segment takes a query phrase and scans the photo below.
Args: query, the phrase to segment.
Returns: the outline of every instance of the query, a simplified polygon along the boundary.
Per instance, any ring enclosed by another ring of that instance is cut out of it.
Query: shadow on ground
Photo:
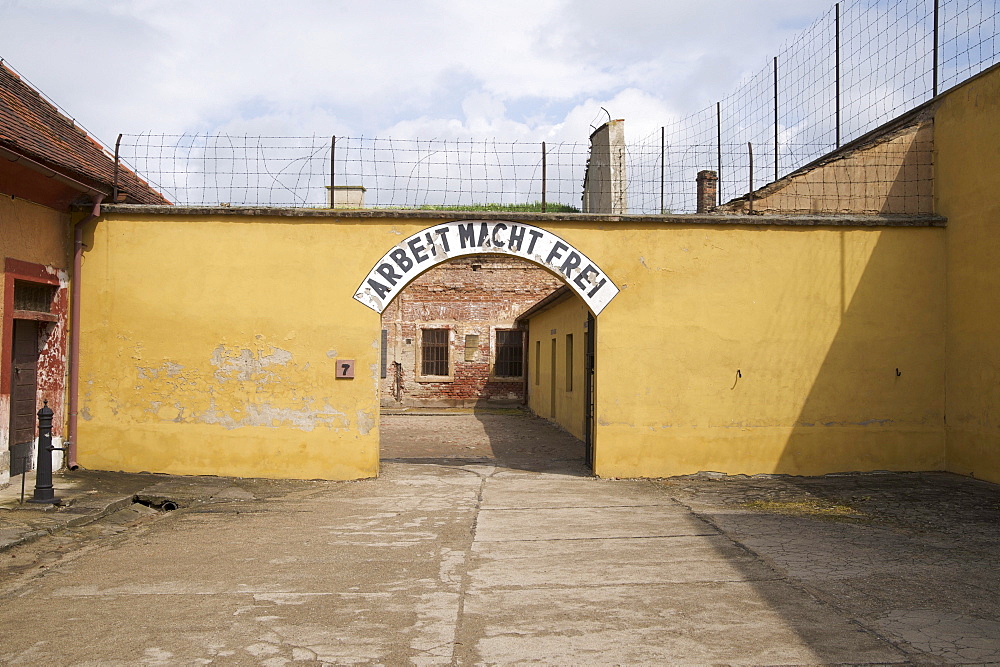
[[[1000,585],[994,571],[1000,559],[1000,486],[947,473],[871,473],[803,477],[783,476],[733,477],[698,475],[660,481],[670,494],[734,541],[771,565],[779,574],[855,622],[889,641],[913,662],[947,664],[995,664],[1000,658],[1000,619],[997,614]]]
[[[591,473],[586,464],[584,443],[551,423],[520,408],[500,408],[482,404],[474,408],[456,409],[414,408],[382,414],[380,442],[382,461],[462,466],[472,462],[490,462],[510,469],[588,477]]]

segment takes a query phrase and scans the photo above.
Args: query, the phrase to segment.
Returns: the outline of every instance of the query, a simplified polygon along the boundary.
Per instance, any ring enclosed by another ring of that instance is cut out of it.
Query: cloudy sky
[[[283,0],[0,0],[0,56],[103,141],[113,143],[117,134],[197,132],[308,136],[312,135],[586,141],[591,126],[605,119],[601,106],[626,123],[630,136],[641,136],[674,118],[706,107],[733,90],[740,79],[764,67],[781,45],[830,10],[833,0],[619,0],[502,0],[496,3],[461,0]]]

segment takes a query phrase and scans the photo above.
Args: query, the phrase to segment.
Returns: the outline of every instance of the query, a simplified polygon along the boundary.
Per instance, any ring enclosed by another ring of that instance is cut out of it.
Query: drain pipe
[[[83,228],[101,214],[101,207],[105,194],[96,194],[94,200],[92,212],[74,225],[74,248],[71,290],[71,304],[70,325],[71,329],[69,369],[70,376],[69,389],[69,410],[67,452],[67,467],[71,470],[77,470],[77,435],[79,400],[79,370],[81,306],[80,302],[81,288],[80,276],[82,267],[83,241]]]

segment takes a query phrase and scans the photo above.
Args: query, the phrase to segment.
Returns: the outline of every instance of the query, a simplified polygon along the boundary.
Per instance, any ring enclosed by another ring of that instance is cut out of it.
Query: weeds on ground
[[[741,503],[742,508],[760,512],[812,518],[835,521],[864,521],[872,519],[858,509],[850,506],[814,498],[783,501],[757,500]]]

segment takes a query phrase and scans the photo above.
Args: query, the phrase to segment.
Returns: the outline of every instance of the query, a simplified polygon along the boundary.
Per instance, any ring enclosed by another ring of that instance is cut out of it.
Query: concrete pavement
[[[794,664],[901,662],[907,657],[896,646],[808,594],[665,493],[663,485],[642,481],[604,481],[578,476],[502,469],[492,465],[388,464],[379,480],[346,484],[314,483],[271,500],[208,502],[164,514],[85,553],[6,582],[0,614],[0,661],[15,664],[169,664],[203,662],[439,664],[496,664],[538,661],[551,664],[688,663]]]
[[[416,457],[385,463],[379,479],[345,483],[96,474],[142,490],[146,502],[177,499],[181,508],[168,513],[131,505],[81,528],[69,528],[0,553],[0,664],[512,664],[869,664],[988,663],[1000,661],[996,566],[1000,559],[1000,494],[996,486],[947,475],[861,475],[810,479],[693,477],[668,480],[601,480],[586,476],[580,460],[532,464],[518,451],[515,466],[498,460]],[[92,531],[71,544],[69,534]]]

